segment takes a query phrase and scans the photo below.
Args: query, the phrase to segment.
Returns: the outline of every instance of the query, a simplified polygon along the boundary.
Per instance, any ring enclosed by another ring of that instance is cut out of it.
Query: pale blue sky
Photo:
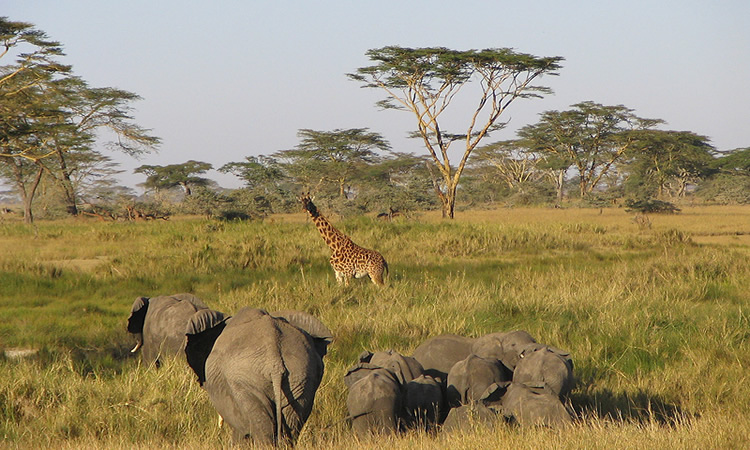
[[[144,98],[135,104],[137,122],[164,140],[159,153],[137,160],[114,154],[127,172],[120,179],[131,188],[145,179],[131,170],[141,164],[174,164],[193,159],[212,163],[217,168],[225,163],[294,147],[298,142],[296,132],[304,127],[319,130],[364,127],[383,134],[396,150],[423,153],[418,141],[405,138],[415,121],[408,113],[378,110],[373,103],[383,97],[377,90],[362,89],[344,75],[368,64],[366,50],[391,45],[412,47],[441,46],[461,50],[504,46],[539,56],[564,56],[560,77],[544,77],[541,82],[553,88],[556,94],[535,100],[520,100],[512,105],[504,119],[512,119],[508,128],[492,136],[491,140],[512,139],[516,129],[536,121],[542,111],[568,109],[572,104],[588,100],[608,105],[622,104],[635,110],[637,116],[667,120],[666,129],[685,130],[708,136],[719,151],[750,146],[750,124],[746,107],[750,104],[750,3],[746,0],[705,1],[691,0],[570,1],[552,0],[522,2],[464,0],[444,1],[310,1],[66,0],[2,0],[0,14],[12,20],[31,22],[65,47],[64,63],[73,65],[75,73],[96,87],[110,86],[132,91]],[[212,172],[208,176],[226,187],[239,187],[237,178]]]

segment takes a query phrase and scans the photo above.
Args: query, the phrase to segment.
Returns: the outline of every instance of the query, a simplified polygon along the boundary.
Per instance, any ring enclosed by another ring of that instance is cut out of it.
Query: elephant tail
[[[277,443],[283,440],[283,423],[284,421],[282,413],[282,385],[284,373],[286,371],[275,371],[273,375],[273,379],[272,383],[274,388],[275,400],[276,407]]]

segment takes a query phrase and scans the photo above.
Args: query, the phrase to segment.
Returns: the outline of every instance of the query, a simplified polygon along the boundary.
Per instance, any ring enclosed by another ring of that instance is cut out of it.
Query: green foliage
[[[183,188],[186,196],[191,196],[193,187],[209,185],[210,180],[199,176],[212,168],[212,164],[198,161],[191,160],[184,163],[163,166],[153,165],[142,165],[135,169],[133,173],[142,173],[148,176],[144,185],[148,188],[158,190],[167,190],[178,186]]]
[[[628,199],[625,201],[626,211],[630,212],[651,213],[666,213],[671,214],[679,212],[680,208],[669,202],[652,199]]]
[[[713,148],[708,142],[708,138],[689,132],[684,132],[653,130],[644,130],[631,133],[635,140],[633,150],[629,152],[625,169],[629,174],[625,183],[626,193],[659,198],[664,195],[679,197],[685,196],[688,184],[694,184],[710,174],[710,166],[713,161]]]
[[[579,194],[582,198],[592,193],[613,165],[624,158],[634,145],[635,136],[631,130],[644,130],[663,122],[661,120],[645,119],[635,116],[632,110],[621,105],[607,106],[589,101],[573,104],[572,109],[565,111],[545,111],[536,125],[527,125],[518,131],[519,140],[518,145],[552,160],[557,169],[566,169],[571,166],[575,167],[578,173]]]
[[[696,190],[696,196],[703,199],[708,203],[721,204],[750,204],[750,176],[738,174],[726,173],[720,173],[712,177],[701,183]]]

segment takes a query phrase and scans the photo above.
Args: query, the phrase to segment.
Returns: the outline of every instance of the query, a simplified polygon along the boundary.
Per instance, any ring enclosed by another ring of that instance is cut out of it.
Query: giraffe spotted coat
[[[300,198],[303,208],[307,211],[324,240],[332,252],[330,263],[335,272],[337,282],[348,285],[351,278],[358,278],[368,275],[376,285],[384,285],[384,275],[388,269],[386,261],[381,254],[376,251],[364,248],[356,244],[347,236],[331,225],[324,216],[320,214],[308,194]]]

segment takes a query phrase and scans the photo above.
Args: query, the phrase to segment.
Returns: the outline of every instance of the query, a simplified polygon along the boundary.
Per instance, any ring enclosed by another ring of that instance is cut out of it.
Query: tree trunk
[[[33,224],[33,218],[32,205],[35,193],[39,185],[44,171],[43,167],[40,167],[34,179],[28,189],[23,181],[22,177],[16,180],[18,188],[21,193],[24,206],[24,224]]]
[[[64,200],[66,204],[66,212],[72,216],[77,216],[78,212],[75,192],[69,171],[62,151],[57,151],[58,160],[60,165],[61,177],[60,182],[64,195]]]
[[[558,174],[557,181],[556,180],[557,196],[557,201],[558,205],[562,205],[563,195],[563,188],[565,176],[565,170],[561,169]]]
[[[454,218],[454,214],[456,198],[456,194],[457,186],[454,186],[447,181],[446,192],[441,194],[440,198],[442,202],[442,218],[452,219]]]

